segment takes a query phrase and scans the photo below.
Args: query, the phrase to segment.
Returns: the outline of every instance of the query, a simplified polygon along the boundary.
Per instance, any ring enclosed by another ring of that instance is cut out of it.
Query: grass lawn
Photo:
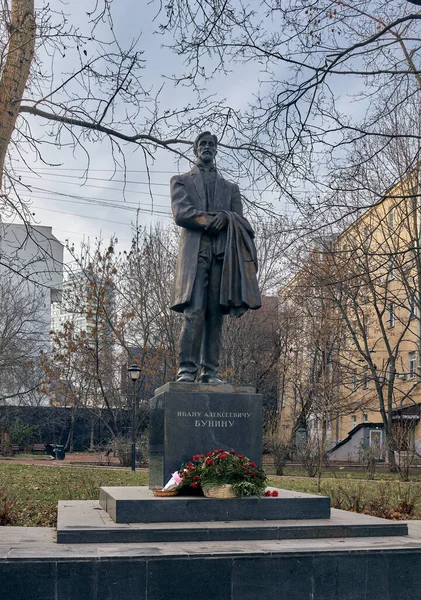
[[[363,467],[348,467],[332,466],[331,468],[322,468],[322,475],[323,479],[327,478],[354,479],[360,479],[367,480],[367,470]],[[284,469],[284,476],[293,477],[304,477],[308,478],[308,473],[304,467],[297,465],[287,465]],[[392,473],[382,466],[375,471],[375,480],[392,480],[401,481],[399,473]],[[421,481],[421,468],[412,467],[410,471],[410,481]],[[266,473],[270,476],[275,475],[275,467],[271,464],[264,464],[263,467]]]
[[[110,485],[147,485],[148,473],[144,471],[131,472],[127,470],[83,467],[22,465],[7,461],[0,463],[0,524],[7,524],[19,526],[56,526],[57,500],[98,499],[100,487]],[[363,480],[355,481],[343,472],[344,477],[329,478],[325,477],[322,481],[322,494],[330,496],[334,507],[392,518],[421,518],[421,484],[416,482],[402,483],[398,481],[384,480],[369,481]],[[269,476],[269,485],[286,489],[310,493],[317,493],[317,480],[309,477]]]
[[[59,466],[40,466],[15,464],[11,461],[0,463],[0,523],[2,523],[5,504],[10,504],[10,524],[24,526],[56,526],[56,510],[58,500],[73,500],[98,499],[100,486],[115,485],[129,486],[138,485],[147,485],[148,473],[144,471],[133,472],[125,470]]]
[[[317,479],[300,477],[285,477],[270,476],[269,481],[270,485],[285,489],[314,494],[329,495],[332,507],[392,519],[421,519],[421,482],[404,482],[387,479],[370,481],[366,480],[353,480],[347,477],[343,478],[322,478],[321,492],[317,492]]]

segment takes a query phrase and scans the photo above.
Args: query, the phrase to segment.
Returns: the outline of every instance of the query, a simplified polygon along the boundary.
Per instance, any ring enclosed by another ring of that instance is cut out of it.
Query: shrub
[[[359,513],[369,514],[377,517],[396,520],[414,518],[418,506],[421,501],[421,484],[402,484],[398,482],[384,481],[377,484],[368,484],[361,482],[345,482],[334,485],[323,485],[323,493],[331,497],[331,507]]]
[[[359,452],[361,461],[365,466],[369,480],[374,480],[376,468],[382,457],[383,452],[381,447],[366,444],[362,441]]]
[[[123,436],[116,436],[109,444],[107,447],[107,453],[114,453],[114,455],[118,457],[121,466],[126,467],[131,466],[131,455],[132,451],[131,438]],[[147,462],[148,454],[148,440],[147,435],[144,434],[136,440],[136,463],[143,463]]]
[[[310,477],[315,477],[318,472],[321,463],[320,458],[320,450],[319,445],[316,439],[312,438],[308,438],[307,440],[298,446],[296,454],[298,459],[302,464]]]
[[[21,424],[20,421],[15,421],[10,427],[10,434],[12,442],[22,447],[24,446],[28,446],[40,440],[40,429],[38,425]]]
[[[291,452],[291,445],[289,442],[285,441],[280,438],[275,434],[268,440],[267,445],[270,452],[273,458],[275,470],[276,475],[281,476],[284,474],[284,471],[287,460],[290,456]]]

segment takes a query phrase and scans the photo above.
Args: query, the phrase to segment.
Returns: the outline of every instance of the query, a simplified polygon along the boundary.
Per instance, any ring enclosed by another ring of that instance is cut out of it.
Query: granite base
[[[278,489],[279,497],[261,498],[254,497],[242,498],[219,499],[194,496],[155,497],[147,487],[120,487],[100,487],[100,505],[116,523],[124,523],[202,522],[223,521],[236,521],[306,519],[328,519],[330,515],[330,499],[326,497],[283,490]]]
[[[149,488],[160,489],[166,484],[174,471],[179,469],[182,463],[190,461],[193,455],[222,448],[243,454],[260,466],[262,451],[262,395],[254,393],[254,388],[244,386],[218,385],[170,382],[158,389],[149,404]]]
[[[58,508],[57,539],[58,544],[101,544],[124,543],[182,543],[186,542],[199,543],[215,541],[286,540],[311,539],[320,539],[391,536],[403,536],[408,534],[407,523],[389,520],[333,509],[330,519],[258,521],[233,521],[168,523],[115,523],[108,514],[100,506],[98,500],[78,501],[60,501]]]

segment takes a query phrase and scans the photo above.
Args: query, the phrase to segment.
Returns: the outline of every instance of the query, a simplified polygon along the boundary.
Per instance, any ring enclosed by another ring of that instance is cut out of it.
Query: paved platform
[[[393,521],[332,509],[330,519],[286,520],[266,520],[218,522],[146,523],[116,523],[97,501],[60,501],[58,510],[57,543],[105,543],[194,542],[219,541],[301,539],[396,536],[407,535],[408,530],[405,522]]]
[[[361,538],[296,539],[280,540],[264,540],[209,542],[178,542],[106,544],[56,544],[56,530],[52,528],[20,527],[0,527],[0,561],[19,559],[53,560],[57,561],[75,558],[81,559],[132,556],[148,556],[152,557],[165,556],[183,557],[190,556],[241,556],[245,554],[282,554],[286,553],[363,552],[377,551],[386,552],[396,551],[407,552],[413,550],[421,551],[421,520],[400,522],[408,525],[408,535]]]
[[[121,544],[56,544],[54,529],[38,528],[0,527],[0,582],[1,598],[9,600],[128,600],[254,600],[261,598],[268,600],[418,600],[421,596],[421,522],[409,522],[409,535],[360,538],[303,539],[202,542],[165,542]]]

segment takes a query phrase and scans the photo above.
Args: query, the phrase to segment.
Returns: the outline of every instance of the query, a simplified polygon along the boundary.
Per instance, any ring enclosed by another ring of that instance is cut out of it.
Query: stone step
[[[387,536],[405,536],[408,532],[406,523],[396,522],[334,509],[330,519],[266,521],[261,520],[251,521],[209,522],[147,523],[115,523],[101,507],[98,501],[60,501],[58,511],[57,540],[58,544],[84,544],[157,543],[170,542],[175,543],[190,542],[194,543],[240,541],[288,540],[307,539],[360,538]]]
[[[257,497],[224,499],[206,498],[199,496],[193,496],[155,497],[152,491],[145,487],[101,487],[99,501],[101,506],[116,523],[198,522],[229,521],[304,519],[328,519],[330,515],[330,499],[326,497],[278,489],[278,497],[262,498]],[[277,488],[267,488],[272,491]]]

